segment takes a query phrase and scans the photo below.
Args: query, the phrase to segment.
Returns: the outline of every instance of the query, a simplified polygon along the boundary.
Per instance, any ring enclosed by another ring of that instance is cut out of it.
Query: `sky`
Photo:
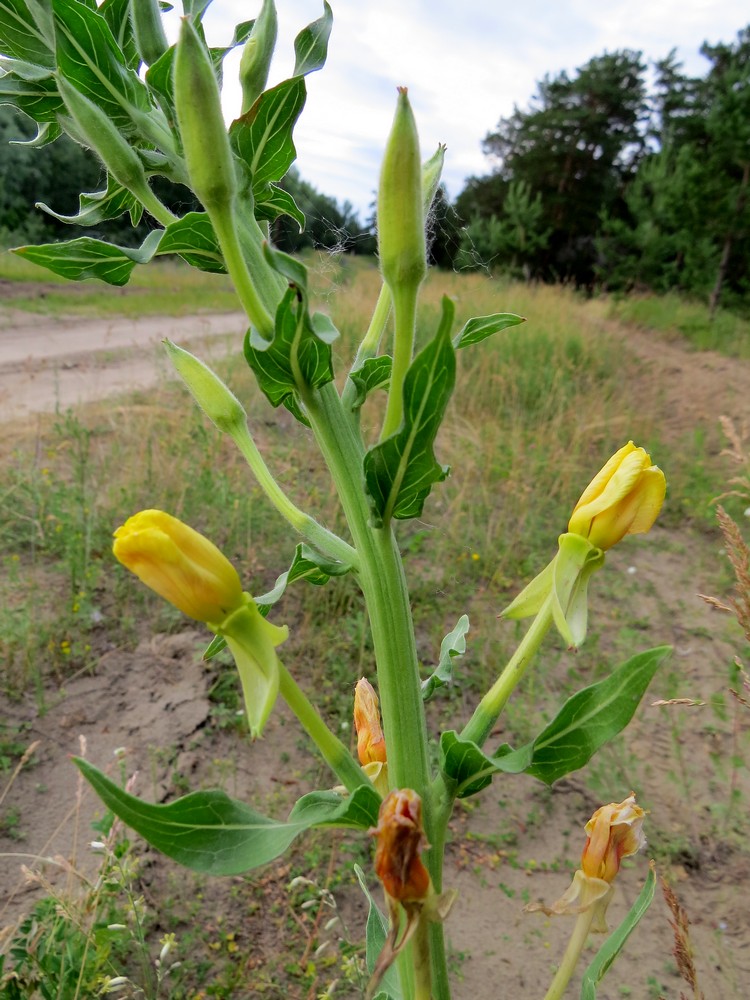
[[[459,194],[469,176],[487,174],[492,166],[481,151],[481,139],[517,106],[527,108],[540,78],[565,70],[570,74],[594,56],[624,48],[640,50],[647,61],[662,58],[674,47],[687,72],[703,76],[708,65],[698,50],[703,42],[731,42],[750,19],[747,0],[529,0],[330,0],[334,19],[326,67],[307,77],[308,100],[295,131],[299,173],[322,193],[351,202],[363,220],[368,217],[377,185],[380,160],[394,112],[397,86],[407,86],[418,125],[423,160],[432,154],[440,141],[448,145],[443,177],[451,200]],[[298,31],[323,14],[322,0],[276,0],[279,20],[279,39],[268,85],[280,82],[291,74],[294,61],[293,40]],[[234,23],[257,16],[261,0],[214,0],[204,19],[209,42],[223,45],[231,38]],[[228,121],[239,113],[240,91],[235,83],[237,62],[229,58],[225,66],[224,109]]]

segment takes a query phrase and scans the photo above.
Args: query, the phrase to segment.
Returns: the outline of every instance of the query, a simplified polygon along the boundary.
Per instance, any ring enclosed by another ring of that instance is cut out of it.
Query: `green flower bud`
[[[209,53],[188,18],[183,18],[175,56],[174,72],[175,106],[190,182],[195,194],[209,213],[213,211],[228,213],[231,209],[237,186],[233,157],[222,114],[219,88]]]
[[[172,364],[199,406],[220,431],[231,435],[246,428],[247,416],[243,406],[230,390],[212,370],[192,354],[166,339],[163,343]]]
[[[137,50],[144,63],[149,66],[153,65],[167,50],[169,46],[163,27],[158,0],[131,0],[131,15]]]
[[[428,215],[439,186],[445,157],[446,146],[441,143],[434,154],[422,164],[422,190],[424,214]]]
[[[418,135],[406,88],[399,88],[397,107],[381,170],[377,210],[380,265],[384,280],[392,292],[399,287],[417,288],[424,278],[427,270],[426,263],[422,177]]]
[[[76,137],[88,146],[99,156],[107,170],[117,182],[144,201],[150,201],[153,195],[149,187],[145,169],[137,152],[121,134],[105,112],[81,93],[65,78],[65,77],[58,75],[57,80],[58,90],[73,121]]]
[[[266,87],[270,65],[276,43],[278,23],[274,0],[263,0],[263,6],[255,22],[242,54],[239,74],[242,91],[242,115],[248,111]]]

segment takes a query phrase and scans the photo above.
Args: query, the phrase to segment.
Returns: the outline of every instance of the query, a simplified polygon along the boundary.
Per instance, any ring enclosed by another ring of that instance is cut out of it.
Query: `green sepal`
[[[224,637],[234,658],[239,674],[250,732],[253,739],[260,736],[271,713],[278,695],[280,679],[279,663],[275,649],[288,638],[288,628],[273,625],[262,616],[252,599],[247,595],[247,604],[234,612],[215,630]]]
[[[652,862],[643,888],[625,918],[606,940],[584,973],[581,984],[580,1000],[597,1000],[597,986],[622,950],[629,937],[649,908],[654,898],[656,885],[656,877]]]
[[[438,688],[452,684],[453,679],[452,664],[455,657],[463,655],[466,650],[466,635],[469,630],[469,617],[464,614],[459,619],[453,630],[444,637],[441,644],[439,662],[432,674],[426,679],[421,682],[422,699],[427,702]]]
[[[331,6],[324,0],[324,13],[322,17],[312,22],[299,32],[294,42],[295,56],[294,77],[303,76],[320,69],[324,66],[327,56],[327,48],[333,21]]]
[[[73,757],[74,762],[106,806],[154,847],[179,863],[195,871],[216,875],[237,875],[270,862],[282,854],[297,836],[313,827],[342,827],[367,829],[376,824],[380,798],[371,785],[363,785],[348,797],[329,791],[313,792],[300,798],[292,809],[286,821],[277,821],[263,815],[219,790],[193,792],[168,804],[150,804],[126,792],[87,761]]]
[[[403,422],[397,432],[367,452],[364,459],[364,470],[366,486],[371,499],[373,522],[377,527],[394,517],[399,519],[419,517],[433,484],[446,478],[450,468],[438,464],[434,456],[433,445],[455,383],[456,361],[450,335],[455,305],[445,296],[442,302],[442,316],[436,336],[414,359],[407,372],[403,388]]]
[[[461,739],[453,730],[442,734],[440,745],[441,768],[459,798],[474,794],[487,786],[496,772],[529,774],[548,785],[585,765],[599,748],[624,729],[630,721],[656,671],[670,653],[671,647],[663,646],[636,655],[618,666],[609,677],[580,691],[567,700],[551,723],[531,742],[516,750],[504,743],[493,756],[486,754],[473,741]]]
[[[519,619],[538,614],[548,601],[554,621],[560,634],[569,647],[579,647],[585,639],[587,628],[587,597],[588,585],[591,575],[604,564],[605,554],[581,536],[567,532],[558,538],[558,553],[543,571],[529,583],[513,602],[499,614],[502,618]]]
[[[500,313],[491,315],[471,318],[453,339],[454,348],[459,349],[479,343],[491,336],[508,328],[524,323],[526,318],[510,313]]]
[[[389,921],[379,908],[368,887],[364,873],[359,865],[354,864],[354,871],[368,904],[368,910],[365,941],[366,949],[365,957],[368,974],[372,975],[389,932]],[[379,984],[379,990],[375,1000],[381,997],[390,1000],[402,1000],[402,994],[399,981],[397,968],[395,963],[386,970]]]
[[[349,378],[356,388],[356,394],[351,404],[351,408],[354,412],[363,405],[368,394],[377,389],[386,389],[390,383],[393,361],[389,355],[382,355],[366,359],[360,367],[350,373]]]

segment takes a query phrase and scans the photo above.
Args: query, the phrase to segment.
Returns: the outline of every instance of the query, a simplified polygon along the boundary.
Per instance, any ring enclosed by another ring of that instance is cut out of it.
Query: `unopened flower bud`
[[[241,403],[214,372],[194,355],[166,339],[163,343],[171,362],[193,396],[197,404],[215,425],[224,433],[231,434],[246,427],[247,415]]]
[[[599,549],[608,550],[625,536],[649,531],[660,511],[665,497],[666,483],[663,471],[651,463],[651,458],[643,448],[637,448],[631,440],[610,459],[585,490],[575,507],[568,526],[568,531],[582,536]]]
[[[263,5],[242,52],[239,75],[242,89],[242,115],[248,111],[265,88],[276,42],[278,25],[277,16],[274,0],[263,0]]]
[[[380,265],[384,280],[392,291],[401,286],[417,288],[426,275],[426,259],[422,175],[418,135],[406,88],[399,88],[396,112],[385,152],[381,170],[377,207],[378,241]]]
[[[144,63],[149,66],[153,65],[168,49],[168,42],[163,28],[160,9],[158,0],[131,0],[130,8],[136,45],[139,54]]]
[[[221,108],[219,88],[210,55],[187,16],[182,21],[174,62],[174,85],[175,107],[190,181],[195,194],[209,213],[213,211],[230,212],[237,187],[233,158]]]
[[[430,892],[431,882],[429,874],[421,859],[421,851],[426,847],[424,831],[422,825],[422,804],[419,795],[411,789],[393,790],[381,804],[377,827],[370,831],[376,838],[375,870],[389,897],[402,903],[409,903],[425,899]]]
[[[365,678],[361,678],[357,683],[355,690],[354,705],[354,723],[357,734],[357,748],[359,761],[363,766],[375,762],[386,763],[386,746],[380,720],[379,705],[379,700],[372,686]]]

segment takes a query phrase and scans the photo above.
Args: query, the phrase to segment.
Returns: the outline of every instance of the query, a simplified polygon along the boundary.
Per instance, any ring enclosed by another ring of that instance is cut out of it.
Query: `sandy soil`
[[[48,712],[39,716],[32,696],[21,704],[3,704],[1,714],[41,742],[34,766],[19,774],[3,805],[20,810],[27,839],[22,845],[0,834],[0,925],[13,922],[39,890],[24,879],[19,865],[41,865],[51,881],[70,877],[54,858],[69,858],[90,871],[97,861],[85,847],[97,805],[66,758],[85,739],[88,758],[114,771],[113,751],[124,746],[128,773],[139,769],[139,793],[158,802],[173,794],[172,775],[188,776],[191,785],[221,781],[237,797],[275,794],[278,807],[301,790],[297,772],[284,763],[297,754],[298,730],[284,711],[275,713],[266,739],[237,753],[235,734],[208,727],[210,675],[197,659],[205,637],[189,630],[178,636],[155,636],[131,654],[113,650],[103,656],[95,675],[75,678],[52,696]],[[547,792],[529,779],[500,784],[456,812],[447,858],[446,885],[459,888],[459,899],[446,929],[454,952],[456,1000],[525,1000],[542,996],[569,933],[566,922],[523,913],[522,902],[539,898],[552,902],[570,882],[565,864],[580,852],[582,824],[599,804],[579,776],[573,775]],[[739,715],[724,726],[704,707],[660,707],[647,698],[628,733],[627,747],[648,780],[651,843],[671,850],[663,865],[690,917],[692,938],[706,1000],[742,1000],[750,991],[749,861],[747,852],[714,817],[732,788],[745,812],[750,791],[747,766],[730,767],[750,720]],[[169,320],[51,323],[28,317],[0,332],[0,402],[6,418],[99,397],[157,377],[153,345],[165,335],[180,340],[243,330],[240,316]],[[608,560],[642,627],[639,649],[671,641],[681,678],[679,693],[705,703],[726,690],[727,667],[742,649],[737,631],[696,596],[712,589],[718,556],[714,544],[694,533],[660,530],[654,537],[661,555],[658,564],[636,545],[612,552]],[[642,361],[635,390],[677,443],[696,425],[713,426],[721,412],[750,427],[750,366],[629,331],[626,348]],[[660,896],[630,945],[630,963],[604,981],[599,1000],[678,998],[685,989],[675,971],[668,912]],[[254,917],[237,902],[244,883],[231,879],[233,896],[216,889],[215,908],[236,921],[243,951],[261,963],[265,950],[279,947],[268,918]],[[646,858],[638,858],[620,880],[610,915],[615,923],[637,895],[646,872]],[[177,877],[188,887],[191,879],[146,850],[145,890],[155,896]],[[339,905],[361,929],[362,899],[346,892]],[[590,613],[605,620],[613,611],[605,596],[597,596]],[[271,865],[265,880],[283,881],[285,868]],[[259,996],[250,985],[238,998]]]

